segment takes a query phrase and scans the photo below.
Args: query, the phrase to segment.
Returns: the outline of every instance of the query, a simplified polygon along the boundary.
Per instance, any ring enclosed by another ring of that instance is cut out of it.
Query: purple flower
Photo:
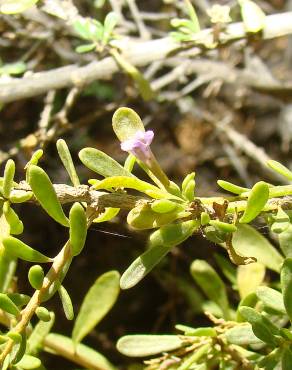
[[[150,145],[154,137],[154,132],[151,130],[149,130],[145,132],[141,131],[137,131],[133,137],[133,138],[127,140],[122,142],[121,145],[121,150],[129,152],[135,156],[140,160],[144,162],[148,162],[152,157],[152,153],[150,147]]]

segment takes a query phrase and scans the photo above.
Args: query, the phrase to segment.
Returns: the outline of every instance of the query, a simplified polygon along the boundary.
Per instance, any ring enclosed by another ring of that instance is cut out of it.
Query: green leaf
[[[13,302],[13,303],[19,307],[21,307],[25,305],[29,302],[31,297],[27,295],[23,294],[15,293],[8,293],[7,295]]]
[[[208,223],[210,223],[210,225],[215,227],[219,232],[228,233],[234,233],[237,229],[237,227],[235,225],[228,223],[217,220],[212,220]]]
[[[182,194],[188,201],[192,202],[194,200],[195,194],[195,184],[196,186],[195,180],[192,180],[188,182],[188,184],[182,193]]]
[[[51,319],[51,313],[44,307],[40,307],[42,306],[38,307],[37,308],[35,312],[36,316],[40,319],[39,320],[46,322],[49,322]]]
[[[46,337],[49,333],[50,332],[55,320],[55,316],[54,312],[50,312],[50,320],[48,321],[39,321],[34,328],[28,339],[27,344],[27,354],[37,354],[42,347],[43,347],[44,343],[43,343]]]
[[[56,144],[58,153],[63,164],[67,172],[68,173],[72,183],[75,187],[81,184],[80,183],[71,155],[71,154],[65,140],[61,139],[59,139]]]
[[[253,309],[256,305],[258,301],[258,299],[256,293],[253,292],[243,298],[241,300],[238,306],[236,314],[236,321],[239,322],[243,322],[245,321],[239,311],[240,307],[245,306],[252,307]]]
[[[216,337],[217,335],[216,329],[212,327],[201,327],[199,328],[189,328],[186,330],[184,334],[187,336],[203,336],[212,337]],[[176,327],[177,329],[177,326]]]
[[[180,337],[175,335],[128,335],[119,339],[117,343],[117,347],[118,351],[127,356],[134,357],[141,357],[159,354],[159,353],[164,352],[169,352],[182,347],[184,343]]]
[[[119,213],[120,209],[121,208],[118,208],[106,207],[104,212],[99,215],[99,216],[92,221],[95,223],[99,223],[108,221],[112,219]]]
[[[73,256],[80,254],[85,244],[87,233],[87,219],[86,214],[84,209],[80,203],[77,202],[72,205],[69,215],[70,231],[70,239],[69,239],[72,252]]]
[[[7,336],[8,337],[14,341],[14,343],[19,343],[17,344],[21,343],[23,338],[21,334],[12,330],[10,331],[6,334]]]
[[[240,307],[239,311],[242,316],[252,325],[252,329],[255,335],[260,339],[266,343],[272,346],[277,346],[278,343],[272,332],[267,324],[268,319],[264,320],[265,318],[253,308],[242,306],[244,307]]]
[[[15,14],[20,13],[31,7],[39,1],[37,0],[5,0],[5,1],[0,7],[0,12],[4,13],[5,14]]]
[[[104,177],[120,176],[127,177],[133,177],[133,175],[112,158],[106,154],[99,150],[94,148],[83,148],[79,153],[79,157],[82,163],[87,167],[93,171]]]
[[[56,349],[57,352],[61,351],[64,356],[70,360],[74,362],[75,358],[83,362],[81,363],[86,363],[86,367],[94,369],[98,368],[102,370],[116,370],[114,366],[101,354],[94,350],[89,347],[82,344],[78,344],[74,343],[72,339],[55,333],[50,333],[45,339],[45,349],[49,352]]]
[[[134,80],[139,91],[143,99],[147,101],[151,99],[155,96],[155,92],[153,91],[149,82],[137,68],[127,60],[116,50],[112,49],[111,54],[120,68]],[[131,125],[127,129],[128,134],[134,127],[131,120]],[[114,130],[119,139],[122,141],[115,130],[114,126]],[[123,134],[125,131],[125,127],[123,127]],[[119,125],[118,129],[122,128]],[[120,108],[123,109],[129,109],[127,108]],[[144,126],[142,130],[144,132]]]
[[[174,211],[177,207],[177,203],[171,201],[167,199],[160,199],[158,200],[157,200],[152,203],[151,204],[151,208],[154,212],[159,213],[166,213]]]
[[[287,340],[292,341],[292,333],[289,329],[285,328],[280,328],[280,335],[285,339],[289,339]]]
[[[11,203],[21,203],[26,202],[32,198],[33,194],[31,191],[17,190],[12,190],[10,194],[10,195],[9,199]]]
[[[181,243],[193,234],[193,233],[199,226],[199,222],[196,220],[193,220],[171,225],[167,225],[161,228],[150,235],[149,244],[150,248],[137,258],[132,263],[123,274],[120,281],[121,289],[128,289],[134,286],[144,278],[161,260],[171,249],[172,247]]]
[[[22,359],[16,364],[17,366],[18,367],[24,370],[37,369],[41,366],[41,362],[40,359],[30,355],[24,355]]]
[[[95,43],[91,43],[89,44],[84,44],[77,47],[76,47],[75,51],[78,53],[82,54],[83,53],[89,52],[95,49],[96,48],[96,44]]]
[[[161,245],[169,247],[175,246],[180,244],[187,239],[199,228],[200,224],[198,220],[191,220],[180,223],[162,226],[162,227],[151,234],[149,240],[149,246]]]
[[[191,332],[195,330],[196,330],[196,328],[181,324],[176,324],[175,327],[175,329],[181,331],[186,335],[187,335],[187,333]]]
[[[0,309],[1,309],[6,312],[12,314],[10,315],[18,316],[20,312],[19,308],[14,304],[14,303],[6,294],[0,293]]]
[[[91,34],[89,28],[90,23],[88,19],[83,18],[83,19],[81,18],[73,22],[73,27],[77,34],[86,40],[91,39]]]
[[[8,199],[10,195],[11,190],[13,187],[13,182],[15,171],[15,162],[11,159],[9,159],[6,163],[4,171],[3,183],[2,188],[2,192],[4,197]]]
[[[206,226],[204,229],[204,235],[207,239],[216,244],[220,244],[225,242],[226,241],[227,233],[222,232],[217,229],[213,226],[209,225],[211,226]]]
[[[221,188],[232,193],[239,195],[245,192],[248,192],[250,189],[242,187],[239,186],[223,180],[218,180],[217,183]]]
[[[84,299],[79,313],[76,319],[72,334],[72,338],[75,344],[76,343],[80,342],[102,319],[110,310],[116,301],[119,293],[119,280],[120,276],[117,271],[109,271],[98,278],[87,293]]]
[[[206,261],[202,260],[195,260],[191,265],[190,270],[192,276],[196,282],[200,287],[209,299],[219,305],[223,312],[224,318],[228,319],[230,314],[229,311],[229,305],[225,285],[217,273]]]
[[[256,344],[261,344],[262,342],[254,333],[250,324],[242,324],[244,325],[239,325],[226,331],[225,334],[226,339],[229,343],[242,346]]]
[[[31,158],[27,163],[24,168],[25,169],[26,169],[31,165],[38,165],[38,163],[40,159],[43,155],[43,150],[41,149],[36,150],[34,153],[33,153]]]
[[[112,33],[119,20],[119,16],[115,13],[113,12],[111,12],[107,14],[104,21],[103,40],[102,40],[104,44],[107,44],[110,39]]]
[[[250,263],[252,264],[238,266],[237,271],[237,283],[240,296],[241,299],[256,291],[257,287],[262,284],[265,276],[265,266],[261,263]]]
[[[9,368],[10,362],[10,355],[7,355],[4,360],[2,368],[2,370],[7,370]]]
[[[279,272],[281,266],[283,262],[283,258],[276,249],[272,246],[270,242],[265,238],[257,231],[249,225],[240,225],[239,223],[237,230],[233,235],[232,242],[234,248],[237,254],[246,257],[255,257],[259,263],[261,263],[270,269]]]
[[[170,180],[169,179],[169,184],[167,188],[168,192],[178,197],[179,198],[181,198],[181,191],[179,186],[174,182]]]
[[[274,221],[271,227],[271,231],[275,233],[280,234],[286,230],[289,227],[290,223],[290,219],[287,213],[280,207],[279,206],[276,216],[274,217]]]
[[[261,358],[260,361],[257,362],[257,364],[260,369],[271,370],[276,370],[280,369],[279,367],[280,363],[281,353],[281,348],[277,348],[275,349],[266,355]]]
[[[248,198],[246,208],[242,216],[239,221],[241,223],[248,223],[250,222],[260,214],[263,209],[269,198],[269,187],[267,183],[261,181],[257,183],[256,183],[251,190]]]
[[[142,280],[161,260],[171,249],[171,246],[158,245],[154,245],[154,246],[148,249],[141,255],[131,263],[131,264],[123,274],[120,280],[120,286],[122,290],[128,289],[134,286]]]
[[[292,224],[290,224],[288,228],[286,230],[279,234],[279,243],[281,250],[286,257],[292,257]]]
[[[190,172],[192,173],[187,174],[184,179],[181,185],[182,189],[182,192],[185,191],[185,190],[188,185],[190,181],[194,180],[196,173],[194,172]]]
[[[116,110],[113,116],[112,121],[113,129],[116,135],[121,142],[130,139],[139,131],[145,131],[144,126],[138,114],[133,110],[129,108],[123,107]]]
[[[5,250],[2,241],[4,237],[9,235],[9,225],[6,219],[2,213],[0,209],[0,292],[5,292],[8,290],[13,279],[16,268],[17,263],[17,259]]]
[[[286,314],[285,305],[284,307],[283,297],[281,293],[269,287],[263,286],[259,286],[256,292],[258,298],[262,301],[265,306],[277,311],[282,314]]]
[[[113,177],[109,177],[101,181],[94,185],[94,189],[99,190],[103,189],[120,188],[128,188],[136,190],[145,193],[151,197],[160,199],[161,198],[177,198],[168,193],[161,190],[157,187],[153,185],[139,179],[133,177],[119,176],[115,176]]]
[[[154,212],[148,204],[143,204],[145,205],[138,206],[134,208],[128,213],[127,220],[128,224],[135,228],[140,230],[156,228],[161,226],[169,224],[175,220],[179,217],[179,212],[176,210],[172,212],[166,213],[160,213]]]
[[[0,187],[3,187],[4,179],[4,177],[0,177]],[[12,185],[15,187],[17,187],[19,184],[17,182],[13,181]]]
[[[269,196],[270,200],[271,198],[287,196],[292,195],[292,186],[290,185],[286,185],[280,186],[281,185],[277,186],[273,186],[269,188]]]
[[[3,238],[3,244],[6,251],[10,254],[23,260],[30,262],[41,263],[45,263],[50,262],[53,260],[52,259],[35,250],[24,243],[18,239],[11,236],[10,236]]]
[[[42,288],[44,277],[44,272],[43,268],[39,265],[35,265],[31,267],[28,274],[28,278],[31,285],[34,289],[38,290]]]
[[[135,66],[131,65],[131,68],[128,67],[127,71],[133,79],[135,82],[138,90],[141,95],[141,96],[144,101],[148,101],[154,98],[156,94],[155,95],[155,91],[152,88],[150,83],[149,82],[143,75]],[[125,60],[124,63],[125,65]]]
[[[49,288],[41,297],[41,301],[44,302],[50,299],[56,293],[65,277],[71,264],[73,257],[69,256],[61,269],[61,270],[57,279],[51,284]]]
[[[281,360],[282,370],[291,370],[292,358],[292,350],[291,345],[289,348],[285,347],[282,353],[282,357]]]
[[[208,225],[210,221],[210,217],[208,213],[204,211],[203,211],[200,216],[200,221],[202,226],[204,226]]]
[[[27,340],[26,333],[21,333],[23,334],[9,332],[7,335],[12,334],[14,335],[14,340],[11,336],[11,340],[12,338],[15,342],[17,336],[19,337],[13,349],[12,356],[12,364],[16,364],[17,363],[22,359],[25,354],[26,350],[26,346]]]
[[[244,25],[246,32],[256,33],[262,30],[265,26],[265,14],[259,6],[254,2],[250,0],[239,0],[239,3],[241,7],[241,13]]]
[[[186,176],[182,183],[182,194],[184,198],[191,202],[192,201],[193,201],[195,193],[195,186],[196,184],[194,179],[195,177],[195,172],[192,172]]]
[[[39,167],[34,165],[30,165],[28,169],[28,181],[30,185],[35,196],[43,208],[53,219],[59,223],[64,226],[68,226],[69,224],[68,220],[64,213],[53,186],[48,176],[44,170]]]
[[[183,28],[182,32],[185,31],[185,33],[191,33],[195,31],[194,23],[191,20],[187,19],[174,18],[170,20],[170,22],[171,26],[175,28]]]
[[[6,251],[5,250],[2,246],[2,244],[0,240],[0,249],[2,249],[0,252],[0,292],[6,292],[8,289],[13,279],[17,264],[17,258],[16,258]]]
[[[193,36],[190,34],[183,33],[183,31],[181,30],[178,32],[170,32],[170,36],[174,41],[178,43],[183,42],[193,41]]]
[[[285,309],[292,323],[292,257],[287,257],[289,258],[286,258],[283,264],[281,271],[281,285]]]
[[[190,0],[185,0],[186,8],[186,10],[189,16],[193,23],[193,25],[192,29],[195,33],[200,31],[200,26],[198,18],[195,10]]]
[[[10,234],[17,235],[22,233],[24,228],[23,225],[22,221],[21,221],[16,213],[11,207],[9,202],[8,201],[4,203],[3,208],[3,213],[5,217],[8,224],[9,224]]]
[[[210,300],[205,300],[202,305],[202,312],[208,312],[214,316],[218,318],[222,318],[223,317],[223,313],[221,308],[218,305],[218,304]]]
[[[62,304],[65,315],[68,321],[69,320],[73,320],[74,318],[74,314],[73,305],[69,294],[65,288],[62,284],[58,290],[58,291]]]
[[[94,19],[90,18],[82,18],[80,17],[79,19],[73,22],[73,25],[74,29],[78,35],[82,37],[83,39],[93,41],[101,41],[103,33],[103,25],[98,21]]]
[[[25,72],[27,68],[26,64],[24,62],[18,61],[20,62],[10,63],[6,64],[0,67],[0,75],[17,75],[21,74]]]
[[[292,181],[292,171],[291,171],[286,167],[280,163],[276,161],[272,160],[268,160],[270,161],[267,161],[267,165],[272,169],[289,180],[290,181]]]

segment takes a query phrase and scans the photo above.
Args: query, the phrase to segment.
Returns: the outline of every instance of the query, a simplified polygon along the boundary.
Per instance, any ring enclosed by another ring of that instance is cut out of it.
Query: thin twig
[[[45,99],[45,102],[43,111],[42,111],[40,119],[38,123],[40,139],[44,141],[49,124],[53,107],[54,99],[55,99],[56,91],[54,90],[50,90],[52,91],[49,91]]]
[[[127,0],[128,5],[134,20],[140,33],[141,39],[145,40],[149,40],[151,37],[151,35],[145,25],[142,18],[139,10],[135,1],[136,0]]]

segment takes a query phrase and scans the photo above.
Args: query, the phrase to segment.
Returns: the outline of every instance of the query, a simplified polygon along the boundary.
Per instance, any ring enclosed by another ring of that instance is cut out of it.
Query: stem
[[[13,329],[14,332],[21,333],[25,330],[28,324],[36,310],[42,302],[42,295],[44,295],[52,284],[57,279],[63,268],[68,259],[71,258],[71,254],[70,245],[67,241],[62,249],[59,253],[54,259],[54,261],[50,269],[44,279],[43,285],[40,290],[36,290],[26,307],[22,310],[21,315],[21,319]],[[9,339],[6,344],[4,349],[0,356],[0,366],[2,365],[6,357],[11,351],[14,344],[13,340]]]
[[[99,208],[103,208],[110,207],[130,210],[142,201],[151,201],[152,199],[143,195],[137,196],[117,192],[109,193],[93,190],[92,191],[88,185],[82,185],[75,187],[63,184],[53,185],[59,200],[62,204],[77,202],[85,202],[93,209],[91,210],[98,212]],[[292,210],[292,185],[271,187],[270,189],[270,193],[273,198],[269,199],[263,210],[263,212],[275,211],[280,205],[283,209]],[[239,196],[225,196],[203,197],[194,198],[209,207],[212,207],[213,203],[222,203],[226,200],[229,202],[227,212],[232,213],[244,211],[248,200],[242,200],[243,194]],[[26,182],[21,182],[19,187],[12,189],[16,191],[31,191],[31,189]],[[31,201],[37,204],[38,203],[36,199],[32,197]],[[244,193],[244,196],[248,196],[248,193]]]

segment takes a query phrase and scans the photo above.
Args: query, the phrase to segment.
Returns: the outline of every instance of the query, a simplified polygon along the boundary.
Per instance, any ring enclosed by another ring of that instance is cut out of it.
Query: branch
[[[109,193],[91,190],[89,186],[85,185],[81,185],[77,187],[73,187],[65,184],[55,184],[54,186],[57,196],[59,200],[62,204],[78,202],[86,202],[93,209],[103,208],[108,207],[119,208],[129,210],[133,208],[142,200],[149,200],[151,199],[146,197],[129,195],[125,193],[121,192]],[[30,186],[24,181],[22,181],[19,186],[20,187],[13,189],[16,191],[31,191]],[[36,199],[34,198],[31,200],[35,203],[37,203]]]
[[[9,82],[0,82],[0,103],[6,103],[43,94],[50,90],[54,90],[74,86],[81,87],[95,80],[102,79],[107,79],[120,70],[118,66],[112,57],[106,57],[100,61],[96,61],[84,66],[71,65],[43,72],[36,73],[17,79],[12,78]],[[115,46],[119,48],[126,59],[135,66],[144,66],[156,61],[165,59],[171,53],[180,53],[182,46],[169,37],[143,42],[136,42],[131,39],[126,38],[116,42]],[[267,16],[266,21],[266,26],[262,33],[262,38],[265,40],[287,35],[292,33],[292,12],[283,13]],[[223,44],[237,41],[248,37],[245,31],[243,23],[239,22],[228,25],[225,31],[220,34],[220,40]],[[206,46],[213,42],[213,32],[210,28],[202,31],[196,35],[200,41],[192,50],[192,56],[199,55]]]
[[[130,210],[142,202],[150,201],[153,199],[142,196],[134,196],[121,192],[109,193],[92,190],[86,185],[82,185],[75,187],[63,184],[55,184],[54,187],[59,201],[63,204],[77,202],[86,202],[91,209],[94,210],[102,209],[107,207],[120,208],[126,210]],[[225,200],[229,201],[228,210],[232,213],[245,211],[247,200],[239,197],[227,195],[228,196],[202,197],[197,197],[194,199],[201,201],[204,206],[209,210],[210,214],[214,214],[213,205],[214,202],[219,203]],[[283,190],[282,195],[280,191],[278,197],[269,199],[264,209],[265,212],[274,211],[280,206],[285,210],[292,209],[292,185],[288,185],[281,187]],[[13,189],[16,191],[31,191],[29,185],[24,181],[20,183],[20,187]],[[32,202],[37,203],[36,199],[32,198]]]

